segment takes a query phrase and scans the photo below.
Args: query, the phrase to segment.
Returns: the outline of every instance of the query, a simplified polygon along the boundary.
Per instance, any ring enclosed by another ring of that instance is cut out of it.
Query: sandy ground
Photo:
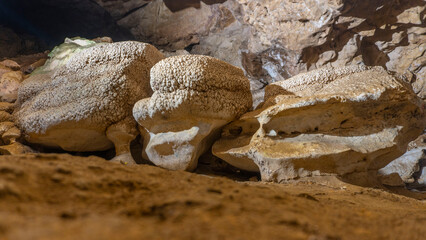
[[[311,240],[322,239],[426,239],[426,206],[425,195],[420,193],[407,197],[379,189],[365,188],[344,183],[330,177],[317,182],[309,181],[286,184],[277,184],[247,181],[241,182],[222,177],[215,177],[178,171],[169,171],[147,165],[125,166],[107,162],[99,157],[75,157],[64,154],[40,154],[20,156],[0,156],[0,239],[307,239]]]

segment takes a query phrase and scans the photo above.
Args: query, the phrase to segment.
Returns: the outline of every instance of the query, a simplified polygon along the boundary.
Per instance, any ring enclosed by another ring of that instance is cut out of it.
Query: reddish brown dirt
[[[330,180],[323,183],[302,182],[289,184],[276,184],[256,182],[238,182],[220,177],[213,177],[178,171],[173,172],[146,165],[126,166],[110,163],[98,157],[83,158],[67,155],[40,154],[20,156],[0,156],[0,239],[312,239],[423,239],[426,235],[426,202],[376,189],[364,188]]]

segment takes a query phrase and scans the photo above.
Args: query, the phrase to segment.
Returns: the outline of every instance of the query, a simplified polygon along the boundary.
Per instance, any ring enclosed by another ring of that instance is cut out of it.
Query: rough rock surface
[[[0,97],[1,101],[11,102],[15,102],[17,98],[18,92],[18,90],[23,80],[24,76],[22,72],[18,70],[19,71],[13,71],[3,74],[0,78]]]
[[[165,168],[177,170],[193,170],[197,165],[198,157],[209,149],[212,143],[219,134],[221,127],[240,116],[250,108],[252,103],[249,82],[240,69],[224,62],[211,57],[196,55],[181,55],[167,58],[156,64],[151,70],[151,86],[154,91],[152,98],[144,99],[136,103],[133,110],[133,115],[141,126],[141,130],[144,136],[144,156],[157,165]]]
[[[10,57],[15,56],[20,52],[22,47],[21,44],[21,40],[19,36],[13,31],[10,29],[0,26],[0,59],[4,57]]]
[[[11,155],[31,153],[34,152],[31,148],[22,144],[17,140],[21,138],[21,131],[18,129],[13,121],[11,113],[13,112],[14,108],[14,104],[7,102],[0,102],[0,155]]]
[[[179,171],[170,171],[146,165],[128,167],[109,163],[98,157],[74,157],[70,155],[36,154],[37,155],[0,156],[0,239],[62,239],[66,240],[79,239],[253,239],[340,239],[344,240],[361,239],[423,239],[426,234],[424,223],[426,202],[377,189],[365,188],[342,183],[330,184],[311,182],[305,182],[285,184],[275,184],[259,182],[237,182],[229,179],[207,176]]]
[[[128,29],[138,40],[150,42],[157,46],[161,47],[166,50],[176,50],[183,49],[188,46],[199,42],[199,37],[208,34],[218,21],[221,16],[220,11],[217,7],[210,7],[203,3],[199,9],[193,8],[188,8],[182,11],[172,12],[162,0],[156,0],[155,1],[123,18],[118,21],[119,25]]]
[[[275,0],[262,1],[252,0],[229,0],[223,3],[210,5],[201,3],[195,8],[181,1],[175,3],[188,8],[175,12],[168,9],[166,1],[156,0],[120,19],[117,24],[130,30],[137,39],[150,42],[169,51],[186,48],[193,54],[201,54],[215,57],[242,68],[252,83],[252,88],[258,101],[262,101],[262,90],[266,84],[285,79],[307,71],[325,66],[337,67],[360,63],[371,66],[380,66],[399,73],[411,75],[415,92],[423,98],[426,96],[425,57],[426,38],[424,25],[426,20],[424,16],[425,7],[424,0],[395,0],[387,1],[375,0],[369,1],[347,0],[331,1],[333,0],[305,1]]]
[[[403,155],[393,161],[385,167],[379,170],[383,184],[394,186],[403,186],[407,184],[409,188],[426,189],[426,148],[416,148],[406,152],[404,155]]]
[[[422,133],[424,134],[420,136],[415,140],[408,145],[408,150],[405,154],[391,162],[385,167],[379,170],[379,174],[381,182],[386,185],[393,186],[404,186],[409,189],[424,190],[426,189],[426,133]]]
[[[368,184],[367,176],[359,177],[360,174],[364,175],[383,167],[391,161],[405,152],[407,144],[421,134],[426,123],[421,100],[415,95],[406,83],[379,67],[350,66],[341,68],[325,68],[298,75],[292,78],[269,85],[265,91],[267,100],[260,109],[243,115],[239,120],[230,124],[223,130],[222,139],[213,145],[213,154],[233,165],[249,171],[260,171],[263,179],[267,181],[280,181],[313,175],[338,174],[352,181],[360,181],[359,184]]]
[[[74,51],[75,47],[70,49],[74,54],[68,54],[67,47],[57,53],[54,58],[50,59],[43,68],[37,70],[27,79],[23,82],[19,92],[16,111],[14,115],[18,126],[23,132],[25,138],[28,142],[49,147],[59,147],[68,151],[99,151],[109,149],[115,144],[117,155],[129,153],[129,138],[134,138],[137,131],[136,124],[131,115],[133,104],[141,98],[149,97],[152,93],[149,83],[149,69],[164,56],[154,47],[148,44],[128,41],[130,42],[109,43],[99,44]],[[55,68],[51,71],[47,69]]]

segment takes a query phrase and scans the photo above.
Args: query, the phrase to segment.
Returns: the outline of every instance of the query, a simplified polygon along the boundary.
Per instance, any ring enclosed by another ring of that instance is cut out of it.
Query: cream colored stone
[[[156,64],[151,70],[151,86],[154,92],[151,98],[143,99],[135,104],[132,114],[141,126],[141,131],[144,137],[144,156],[157,165],[166,168],[176,170],[193,170],[197,165],[198,157],[210,148],[211,144],[218,137],[221,128],[227,123],[237,118],[248,110],[252,104],[249,81],[240,69],[217,59],[210,57],[198,55],[183,55],[168,58]]]
[[[393,186],[397,185],[401,182],[404,184],[412,185],[415,188],[425,188],[426,186],[424,179],[426,175],[422,174],[424,170],[423,162],[426,161],[426,148],[424,147],[422,148],[415,148],[408,151],[403,155],[390,163],[385,167],[380,169],[378,172],[381,178],[383,184]],[[399,176],[399,180],[396,176],[395,175]]]
[[[17,108],[14,115],[17,125],[21,129],[26,140],[30,143],[38,144],[48,147],[59,147],[68,151],[101,151],[113,147],[114,142],[121,149],[120,141],[113,137],[118,135],[113,133],[111,140],[106,130],[115,124],[119,124],[127,118],[131,117],[133,104],[141,98],[149,97],[152,93],[149,83],[149,69],[164,56],[153,46],[145,43],[128,41],[129,42],[107,43],[93,45],[89,42],[90,46],[76,50],[72,47],[66,46],[65,50],[58,49],[58,56],[47,62],[48,66],[35,71],[30,78],[26,79],[19,90]],[[57,67],[52,71],[48,71],[52,66],[52,62]],[[136,122],[133,121],[133,125],[128,128],[136,128]],[[117,153],[124,152],[117,149]],[[80,40],[86,44],[86,40]],[[127,127],[122,129],[127,131]],[[68,44],[76,44],[72,42]]]
[[[167,50],[173,50],[182,49],[188,46],[188,45],[198,43],[200,35],[205,35],[209,32],[210,28],[214,26],[218,18],[211,7],[201,3],[201,9],[189,8],[174,13],[166,7],[163,1],[159,0],[154,0],[151,3],[144,7],[119,20],[117,24],[130,30],[133,35],[138,39],[151,42],[157,46],[161,46]]]
[[[269,85],[266,90],[266,102],[258,109],[244,115],[238,120],[226,126],[222,133],[222,138],[213,145],[213,154],[235,166],[248,171],[260,171],[264,181],[282,181],[307,176],[336,174],[350,178],[350,174],[360,174],[374,171],[384,166],[404,152],[408,143],[419,135],[426,125],[426,121],[421,102],[406,84],[380,67],[351,66],[340,68],[325,68],[298,75],[292,78]],[[362,181],[367,179],[351,179]]]
[[[18,90],[24,77],[23,73],[20,71],[11,71],[13,72],[4,73],[0,79],[0,97],[2,101],[11,102],[15,102],[17,98],[18,92]]]

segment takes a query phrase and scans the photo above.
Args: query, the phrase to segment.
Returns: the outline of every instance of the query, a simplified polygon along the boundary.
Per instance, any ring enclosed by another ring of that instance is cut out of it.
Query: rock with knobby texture
[[[182,50],[192,44],[197,44],[201,36],[206,35],[215,28],[219,27],[219,19],[222,15],[217,6],[211,6],[207,5],[203,2],[199,3],[199,9],[191,7],[175,12],[170,9],[164,1],[160,0],[155,0],[144,7],[132,12],[117,22],[120,26],[128,29],[138,40],[150,42],[168,51]],[[178,2],[174,1],[176,5],[180,5],[181,1]]]
[[[151,98],[143,99],[135,104],[133,111],[133,115],[140,125],[140,129],[144,136],[144,150],[143,157],[162,167],[175,170],[193,170],[197,165],[198,157],[210,148],[213,141],[219,136],[221,128],[229,122],[237,118],[248,110],[252,104],[249,81],[240,69],[217,59],[211,57],[198,55],[182,55],[168,58],[156,64],[151,70],[151,86],[154,92]]]
[[[213,154],[235,166],[248,171],[260,171],[264,181],[280,181],[315,175],[339,174],[361,184],[367,184],[362,176],[383,167],[404,152],[407,144],[421,133],[426,123],[421,101],[412,91],[406,83],[390,74],[381,67],[350,66],[341,68],[325,68],[298,75],[290,79],[272,84],[267,87],[265,96],[268,100],[258,109],[242,116],[239,120],[232,123],[223,130],[221,139],[213,145]]]
[[[17,108],[14,113],[17,125],[28,142],[48,147],[59,147],[68,151],[100,151],[109,149],[115,145],[118,160],[128,163],[133,163],[129,153],[130,142],[137,134],[136,123],[132,117],[132,108],[135,102],[142,98],[149,97],[152,93],[149,83],[149,71],[152,66],[164,57],[154,46],[145,43],[128,41],[124,42],[99,44],[76,51],[70,50],[73,54],[69,57],[62,51],[57,52],[62,56],[57,56],[47,62],[43,69],[38,69],[27,79],[23,82],[18,94]],[[58,66],[48,74],[43,74],[53,65]]]
[[[73,39],[66,38],[63,44],[56,46],[48,55],[49,59],[45,63],[44,65],[32,71],[31,78],[23,82],[22,91],[19,91],[18,105],[20,105],[19,101],[23,102],[35,95],[36,95],[49,85],[51,84],[53,76],[58,69],[67,64],[71,57],[75,54],[85,50],[92,47],[96,45],[95,42],[87,39],[79,38],[71,38]]]

